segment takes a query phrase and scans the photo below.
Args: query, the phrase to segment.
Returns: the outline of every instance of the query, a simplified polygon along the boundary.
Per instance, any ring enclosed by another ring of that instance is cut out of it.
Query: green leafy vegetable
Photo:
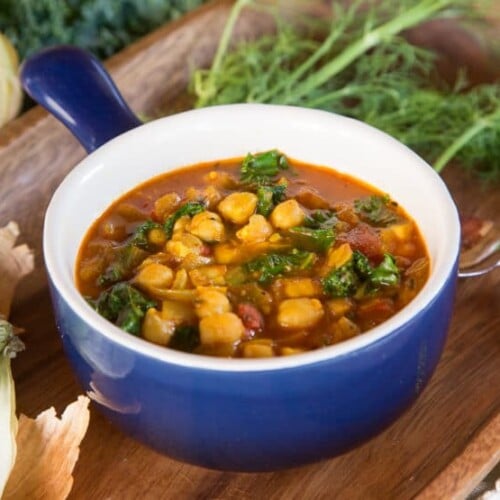
[[[336,224],[338,223],[338,219],[332,210],[323,210],[316,210],[307,216],[304,222],[304,226],[314,229],[331,229],[335,228]]]
[[[289,165],[285,155],[276,150],[269,151],[254,155],[248,154],[245,158],[240,169],[240,178],[243,183],[262,185],[271,183],[276,175],[282,170],[288,169]]]
[[[367,257],[359,250],[354,251],[352,256],[353,262],[353,266],[359,276],[363,279],[370,279],[372,275],[372,267]]]
[[[163,228],[167,236],[167,238],[171,238],[174,226],[178,219],[186,215],[193,216],[206,210],[206,206],[204,203],[196,201],[190,201],[185,204],[168,217],[164,223]]]
[[[385,254],[383,260],[380,265],[373,269],[369,276],[369,280],[371,285],[376,288],[383,286],[394,286],[398,284],[399,280],[399,271],[396,265],[394,258],[389,254]]]
[[[256,208],[257,213],[265,217],[269,216],[276,205],[285,200],[286,196],[286,184],[278,184],[273,186],[259,186],[256,193],[258,198],[257,209]]]
[[[107,286],[129,278],[134,269],[149,255],[148,252],[131,243],[126,243],[112,249],[114,256],[111,263],[102,274],[98,277],[97,281],[98,287]]]
[[[498,179],[500,175],[500,156],[497,151],[500,140],[500,83],[470,87],[460,79],[452,87],[436,79],[433,54],[406,41],[399,35],[405,30],[437,17],[476,15],[473,4],[467,0],[385,0],[378,2],[352,2],[348,5],[332,1],[333,15],[329,23],[303,19],[299,30],[277,16],[276,34],[261,37],[253,42],[246,42],[230,52],[228,40],[242,6],[254,4],[249,0],[238,0],[228,21],[212,69],[197,71],[193,76],[193,89],[198,99],[197,106],[243,102],[277,103],[323,109],[360,119],[394,136],[431,162],[439,173],[452,159],[489,179]],[[304,29],[309,20],[311,30]]]
[[[360,280],[352,264],[352,260],[350,262],[331,272],[324,278],[322,280],[322,285],[325,293],[332,297],[345,297],[354,295],[360,283]]]
[[[291,238],[295,246],[311,251],[318,252],[325,252],[333,243],[335,239],[334,230],[330,228],[328,229],[311,229],[313,228],[299,226],[291,229],[287,233]]]
[[[375,226],[384,227],[396,222],[398,218],[396,213],[390,209],[390,205],[393,203],[388,196],[371,195],[367,197],[355,200],[354,205],[356,213],[364,220]]]
[[[187,352],[193,352],[200,344],[200,340],[199,331],[197,327],[188,325],[181,325],[176,328],[172,337],[168,345],[171,348],[182,351]]]
[[[148,220],[137,226],[128,242],[129,244],[146,250],[150,249],[151,245],[148,240],[148,236],[149,232],[153,229],[162,229],[161,225],[151,220]]]
[[[140,292],[130,284],[126,283],[118,283],[108,290],[101,293],[95,301],[88,301],[98,313],[124,330],[135,335],[139,335],[142,322],[145,314],[148,309],[156,306],[156,302],[148,299]]]
[[[398,284],[400,275],[394,259],[390,254],[385,254],[381,264],[373,269],[367,257],[361,251],[355,251],[350,261],[337,269],[330,272],[326,277],[322,279],[322,285],[325,293],[332,297],[345,297],[355,295],[362,286],[365,286],[368,291],[374,292],[383,287],[393,286]]]
[[[73,44],[88,49],[101,58],[108,57],[141,36],[151,31],[167,21],[178,17],[184,13],[202,4],[203,0],[124,0],[118,1],[96,0],[3,0],[0,3],[0,31],[4,32],[12,39],[22,58],[46,46],[57,44]]]
[[[136,227],[132,235],[124,243],[112,248],[113,258],[110,265],[106,269],[99,277],[97,281],[98,286],[107,286],[129,278],[134,269],[150,254],[148,253],[155,250],[148,240],[148,234],[153,229],[162,229],[161,225],[151,220],[147,220]]]
[[[0,441],[1,445],[0,452],[0,497],[1,497],[8,478],[15,462],[17,450],[16,445],[16,437],[18,424],[15,412],[15,392],[14,381],[12,377],[10,360],[20,351],[24,349],[24,345],[14,333],[12,325],[8,322],[0,317]]]
[[[307,269],[313,265],[316,259],[315,253],[294,249],[286,254],[270,254],[259,257],[247,263],[243,266],[244,270],[248,273],[250,278],[264,284],[267,283],[277,276],[289,273],[293,271]]]

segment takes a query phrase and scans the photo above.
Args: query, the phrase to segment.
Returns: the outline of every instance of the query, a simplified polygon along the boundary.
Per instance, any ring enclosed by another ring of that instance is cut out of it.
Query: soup
[[[166,347],[198,354],[240,358],[269,357],[296,354],[334,344],[360,335],[389,318],[411,301],[425,284],[429,273],[429,260],[424,243],[415,224],[399,205],[388,196],[357,180],[324,167],[310,165],[290,159],[274,150],[235,159],[200,164],[170,172],[142,184],[112,204],[88,231],[77,257],[76,280],[79,290],[97,312],[127,332]]]

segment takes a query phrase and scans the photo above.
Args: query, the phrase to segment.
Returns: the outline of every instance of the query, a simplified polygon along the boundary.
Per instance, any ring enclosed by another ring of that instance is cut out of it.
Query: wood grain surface
[[[326,498],[400,499],[412,498],[422,491],[457,457],[463,454],[472,437],[499,414],[500,406],[500,272],[460,282],[448,341],[436,373],[416,404],[385,432],[359,448],[338,458],[293,470],[261,474],[241,474],[212,471],[181,463],[160,455],[124,435],[92,408],[90,425],[75,471],[75,481],[70,498],[123,499],[145,498],[188,499],[307,499]],[[36,249],[37,272],[24,281],[15,302],[11,320],[25,329],[24,340],[28,348],[13,364],[19,411],[33,416],[52,405],[60,411],[81,392],[66,360],[56,330],[42,262],[41,240],[44,211],[52,193],[64,176],[84,155],[84,151],[63,127],[39,108],[35,108],[0,131],[0,226],[12,219],[19,221],[24,241]],[[108,67],[134,111],[149,116],[177,109],[192,66],[209,64],[230,5],[229,1],[216,1],[141,40],[110,60]],[[500,200],[497,186],[488,187],[451,165],[444,172],[444,179],[462,212],[492,219],[500,225]],[[237,26],[237,37],[250,37],[272,28],[269,19],[248,11]],[[438,490],[436,498],[443,498]]]

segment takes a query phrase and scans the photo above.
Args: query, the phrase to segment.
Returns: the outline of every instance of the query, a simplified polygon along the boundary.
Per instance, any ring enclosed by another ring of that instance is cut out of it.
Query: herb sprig
[[[452,87],[441,82],[431,85],[434,80],[434,54],[409,43],[400,36],[402,31],[439,16],[471,13],[473,8],[467,0],[386,0],[379,2],[352,2],[350,6],[343,6],[338,2],[332,2],[333,15],[329,25],[320,27],[319,21],[311,22],[311,30],[306,32],[302,21],[300,31],[277,16],[277,32],[243,44],[229,53],[229,39],[240,10],[245,6],[255,4],[250,0],[237,0],[224,32],[214,64],[210,70],[199,70],[194,73],[192,87],[197,97],[197,106],[243,102],[277,103],[323,109],[360,119],[392,135],[424,157],[439,173],[452,160],[488,179],[500,179],[500,84],[480,85],[466,91],[464,81],[460,80]],[[323,29],[325,35],[322,39],[317,33]]]

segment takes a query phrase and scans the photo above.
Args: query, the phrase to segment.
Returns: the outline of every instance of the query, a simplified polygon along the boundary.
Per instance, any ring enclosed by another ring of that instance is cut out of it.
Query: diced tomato
[[[258,309],[253,305],[249,303],[239,303],[236,309],[236,314],[240,317],[246,329],[254,331],[259,331],[263,330],[264,326],[264,319],[262,315]]]
[[[383,257],[383,253],[381,241],[378,234],[375,229],[368,225],[361,223],[349,231],[338,240],[340,241],[349,243],[353,250],[357,250],[363,253],[371,260],[378,263]]]
[[[200,255],[206,257],[207,257],[212,255],[212,251],[211,247],[207,245],[203,245],[200,250]]]

